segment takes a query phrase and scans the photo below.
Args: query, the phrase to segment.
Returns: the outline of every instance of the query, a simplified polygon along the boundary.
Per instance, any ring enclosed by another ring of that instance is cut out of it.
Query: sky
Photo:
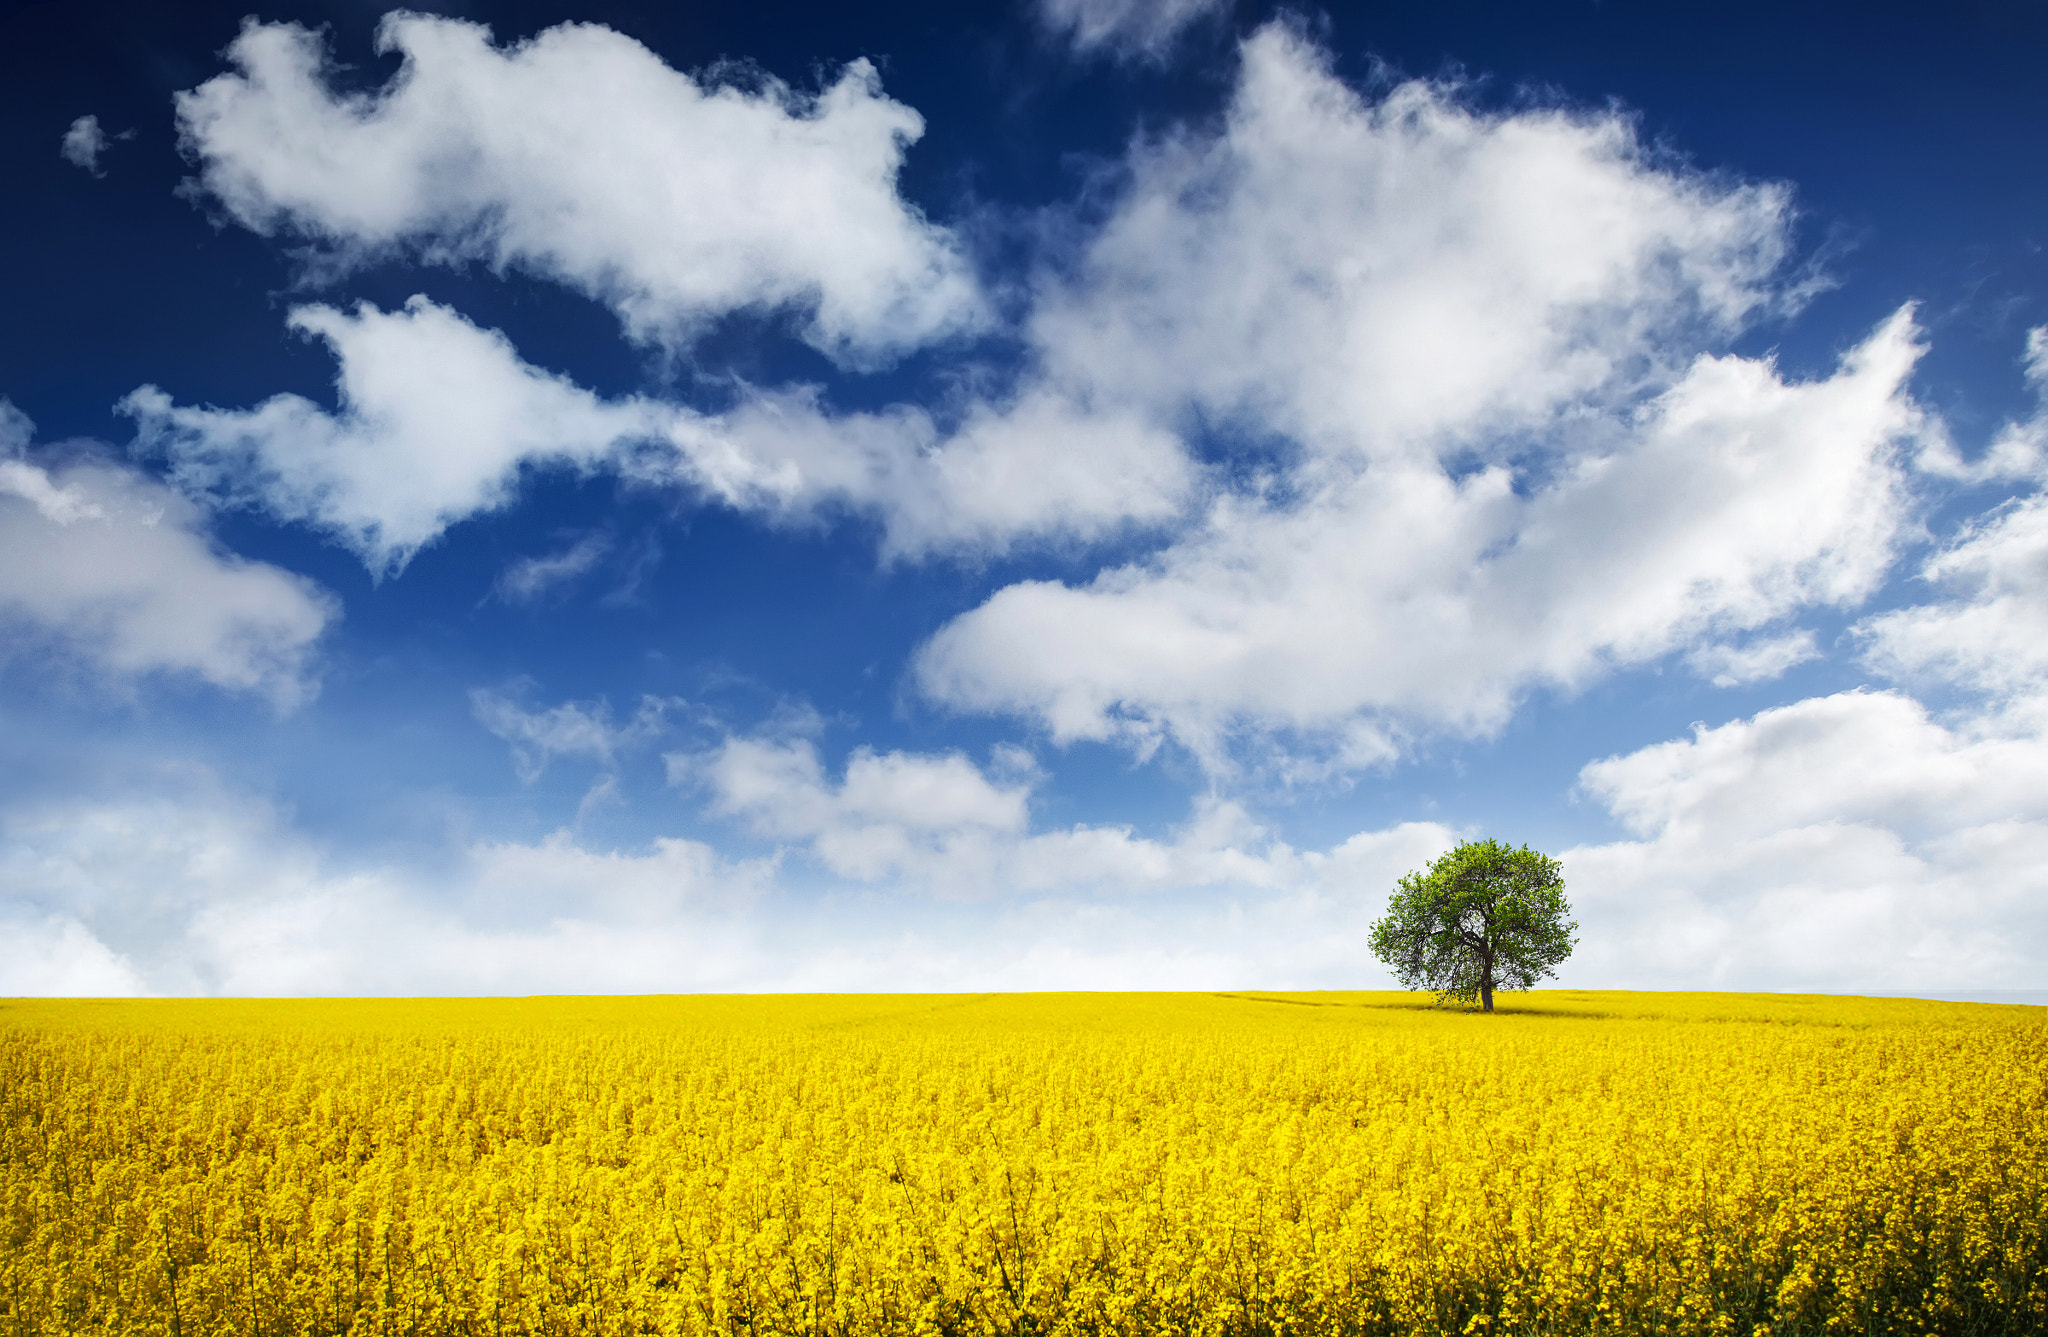
[[[1580,941],[1557,986],[2048,997],[2048,178],[2041,169],[2048,11],[2035,4],[1417,3],[1316,7],[1181,0],[872,5],[192,3],[68,0],[0,8],[0,996],[1390,987],[1366,940],[1397,880],[1466,838],[1527,843],[1561,860]]]

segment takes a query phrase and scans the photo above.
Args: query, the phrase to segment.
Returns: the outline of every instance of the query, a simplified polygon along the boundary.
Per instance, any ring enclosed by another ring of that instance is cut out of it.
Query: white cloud
[[[201,162],[200,182],[234,220],[261,234],[305,237],[344,264],[400,252],[439,262],[481,261],[559,281],[611,304],[634,337],[683,346],[720,315],[740,309],[805,311],[805,336],[824,352],[863,365],[978,324],[982,302],[956,240],[901,199],[895,185],[906,149],[924,130],[920,116],[883,95],[873,66],[859,59],[814,98],[753,72],[723,83],[673,71],[639,43],[598,24],[564,24],[501,48],[482,25],[396,10],[378,28],[378,48],[403,60],[391,83],[368,95],[333,90],[320,36],[298,25],[248,23],[226,54],[238,68],[176,98],[183,144]]]
[[[530,603],[580,578],[611,552],[613,544],[610,535],[601,530],[581,536],[563,550],[542,556],[518,558],[502,572],[494,588],[500,598],[510,603]]]
[[[537,842],[480,842],[452,850],[443,864],[342,869],[266,807],[190,777],[170,796],[37,802],[0,817],[0,994],[119,992],[341,994],[604,992],[777,989],[932,989],[1385,987],[1366,938],[1396,880],[1445,850],[1459,834],[1426,822],[1361,833],[1328,850],[1293,850],[1226,803],[1199,804],[1186,826],[1162,840],[1107,826],[1033,830],[1027,813],[1032,770],[1014,755],[984,769],[955,754],[860,753],[834,778],[806,746],[737,738],[680,766],[709,785],[714,803],[856,884],[820,895],[792,893],[783,859],[733,860],[698,842],[665,838],[633,851],[593,851],[560,832]],[[1991,724],[1943,725],[1898,693],[1855,692],[1800,703],[1586,766],[1581,782],[1633,835],[1562,854],[1582,941],[1561,982],[1574,987],[1723,988],[1929,993],[2041,986],[2048,937],[2048,739]]]
[[[459,849],[446,867],[335,869],[324,852],[262,803],[222,791],[208,776],[191,776],[176,795],[43,802],[0,815],[0,921],[34,930],[0,952],[0,994],[96,992],[268,995],[685,991],[739,987],[762,969],[745,908],[772,875],[772,864],[730,864],[695,842],[662,839],[632,854],[587,852],[559,833],[535,844],[483,842]]]
[[[0,916],[0,996],[127,997],[150,992],[130,963],[112,951],[77,920],[67,915],[18,917]]]
[[[1046,385],[1030,385],[1009,403],[973,402],[949,433],[919,407],[898,406],[878,414],[833,414],[810,389],[751,394],[721,417],[677,415],[669,431],[677,455],[638,459],[634,468],[652,481],[679,481],[724,504],[783,518],[805,518],[840,509],[881,519],[884,559],[916,559],[937,553],[1000,554],[1022,541],[1092,541],[1134,526],[1157,526],[1178,518],[1195,491],[1198,472],[1178,439],[1125,408],[1085,407]]]
[[[1037,17],[1045,28],[1083,54],[1105,52],[1123,60],[1162,61],[1187,29],[1228,12],[1230,0],[1036,0]]]
[[[2036,327],[2027,333],[2024,364],[2025,377],[2043,403],[2031,417],[2006,424],[1994,437],[1986,451],[1975,461],[1965,461],[1946,434],[1932,435],[1917,461],[1919,467],[1930,474],[1972,484],[2017,480],[2041,481],[2048,472],[2048,327]]]
[[[28,501],[45,521],[60,526],[68,526],[82,520],[104,521],[108,518],[105,509],[92,499],[83,486],[73,483],[61,486],[54,482],[47,471],[22,459],[0,459],[0,492]]]
[[[598,26],[569,24],[503,49],[475,24],[395,12],[378,40],[404,59],[398,76],[377,93],[345,98],[330,89],[319,38],[297,26],[249,24],[228,53],[239,68],[179,97],[180,122],[205,186],[236,220],[264,234],[306,236],[341,263],[394,253],[430,262],[481,259],[563,281],[614,303],[634,336],[682,343],[732,309],[802,306],[813,314],[807,337],[848,364],[863,365],[982,320],[980,301],[955,240],[904,205],[893,185],[903,149],[922,127],[914,113],[883,97],[863,61],[815,100],[767,80],[714,86],[668,69],[640,45]],[[881,521],[885,559],[1001,554],[1019,542],[1093,541],[1180,518],[1199,478],[1178,438],[1146,412],[1030,371],[1000,400],[965,398],[939,420],[921,407],[837,414],[815,389],[735,387],[731,409],[713,414],[637,397],[606,401],[522,361],[504,338],[418,296],[401,312],[300,307],[291,324],[328,342],[340,362],[338,412],[286,394],[247,411],[179,406],[150,386],[125,401],[148,441],[170,454],[182,483],[331,530],[380,575],[396,571],[454,522],[508,503],[524,466],[601,464],[787,522],[847,511]],[[520,568],[520,580],[558,574],[545,565]]]
[[[1032,831],[1029,796],[1042,777],[1027,753],[1000,749],[987,770],[960,753],[922,754],[855,749],[837,782],[829,776],[813,742],[803,738],[730,737],[707,753],[670,755],[671,780],[708,789],[713,813],[739,821],[756,834],[799,846],[837,877],[933,892],[947,898],[975,900],[1021,896],[1172,895],[1225,888],[1267,896],[1298,893],[1324,884],[1354,856],[1293,849],[1257,822],[1237,803],[1214,798],[1197,801],[1189,819],[1164,840],[1140,835],[1128,826],[1086,824]],[[1416,827],[1437,839],[1449,840],[1440,827]]]
[[[1326,851],[1290,849],[1226,804],[1204,804],[1167,840],[1099,826],[1033,831],[1027,815],[1030,772],[1013,757],[985,770],[954,754],[860,754],[834,779],[805,747],[741,739],[683,764],[731,814],[787,841],[867,888],[797,896],[776,859],[736,862],[693,840],[660,839],[637,851],[593,851],[560,832],[537,842],[481,842],[453,850],[445,864],[341,869],[267,807],[192,778],[172,797],[40,802],[0,814],[0,993],[416,994],[808,989],[932,989],[1385,987],[1366,938],[1396,880],[1447,849],[1458,833],[1424,822],[1361,833]],[[1562,854],[1582,943],[1562,978],[1571,987],[1726,988],[1929,993],[2042,986],[2048,929],[2048,747],[2040,733],[1940,723],[1897,693],[1855,692],[1803,702],[1585,767],[1581,785],[1632,831],[1631,838]]]
[[[525,710],[513,693],[481,687],[469,693],[474,718],[493,734],[511,744],[515,769],[522,780],[532,783],[556,757],[581,756],[610,767],[621,749],[656,738],[666,728],[666,713],[672,703],[645,696],[632,718],[623,724],[613,724],[609,703],[601,699],[586,703],[570,701],[536,711]]]
[[[1364,949],[1367,930],[1394,879],[1443,850],[1451,833],[1419,824],[1359,835],[1328,852],[1300,855],[1287,878],[1261,886],[1157,884],[1167,895],[1102,903],[1063,883],[994,901],[943,901],[889,890],[800,898],[777,886],[777,861],[730,861],[698,842],[665,838],[635,852],[591,851],[560,832],[535,843],[482,842],[453,851],[445,866],[340,868],[266,805],[223,793],[202,778],[189,778],[176,796],[46,802],[0,814],[0,924],[22,931],[0,942],[0,995],[83,993],[314,995],[875,989],[1348,987],[1384,982]],[[883,767],[844,801],[890,820],[903,819],[928,773]]]
[[[2048,495],[2038,490],[2011,497],[1964,524],[1954,538],[1922,563],[1919,576],[1946,598],[1868,618],[1856,627],[1867,664],[1899,680],[1961,686],[2023,711],[2048,709],[2041,690],[2048,679]],[[1945,439],[1921,457],[1922,468],[1971,484],[2020,477],[2042,482],[2048,451],[2048,407],[2026,420],[2006,425],[1976,464],[1963,463]],[[2028,379],[2048,397],[2048,327],[2030,330],[2027,342]]]
[[[1556,460],[1547,478],[1519,480],[1500,465],[1456,478],[1434,463],[1384,461],[1321,485],[1299,500],[1222,499],[1204,525],[1150,560],[1105,572],[1083,587],[1040,581],[1011,585],[940,631],[922,651],[917,673],[928,694],[956,707],[1036,715],[1056,739],[1172,736],[1219,766],[1233,732],[1283,731],[1367,761],[1384,758],[1411,731],[1496,729],[1531,684],[1579,687],[1620,665],[1649,662],[1697,640],[1767,625],[1807,604],[1851,604],[1873,591],[1889,566],[1904,507],[1896,449],[1921,423],[1903,385],[1919,351],[1909,316],[1900,312],[1823,381],[1786,383],[1767,362],[1701,356],[1673,386],[1596,442]]]
[[[1328,852],[1303,853],[1286,876],[1252,883],[1230,881],[1197,864],[1198,881],[1177,881],[1170,848],[1150,842],[1127,842],[1116,860],[1126,871],[1104,877],[1099,853],[1090,853],[1099,885],[1141,886],[1157,894],[1138,897],[1089,897],[1085,880],[1059,881],[1035,890],[1026,884],[1006,898],[964,905],[887,901],[851,901],[808,946],[791,987],[822,990],[854,988],[949,991],[1014,990],[1365,988],[1396,987],[1368,950],[1370,926],[1385,910],[1386,896],[1401,875],[1425,865],[1455,842],[1455,834],[1432,823],[1408,823],[1354,836]],[[1145,856],[1151,871],[1137,878],[1132,853]],[[877,931],[878,912],[886,912],[889,931]]]
[[[1162,551],[1079,584],[1013,584],[941,630],[919,654],[918,681],[942,705],[1033,716],[1058,740],[1122,738],[1143,750],[1172,737],[1224,770],[1243,740],[1288,752],[1279,768],[1298,777],[1389,761],[1419,733],[1493,731],[1536,684],[1574,690],[1614,670],[1753,632],[1812,604],[1853,605],[1881,583],[1905,517],[1900,456],[1931,433],[1904,386],[1920,347],[1909,311],[1897,313],[1825,380],[1788,382],[1768,360],[1701,353],[1759,315],[1795,306],[1801,290],[1782,274],[1790,212],[1785,190],[1703,177],[1647,150],[1619,111],[1473,110],[1456,87],[1409,81],[1370,101],[1343,85],[1298,31],[1275,23],[1244,42],[1241,82],[1220,129],[1180,131],[1132,148],[1122,192],[1072,264],[1042,285],[1028,331],[1048,385],[1161,424],[1199,422],[1252,464]]]
[[[96,176],[104,175],[97,160],[110,141],[100,126],[96,116],[86,115],[75,119],[61,139],[60,152],[65,160]]]
[[[663,415],[641,399],[606,402],[560,377],[525,364],[500,332],[480,329],[447,308],[416,296],[400,311],[385,313],[364,302],[351,314],[318,304],[293,310],[291,327],[326,341],[339,359],[338,411],[331,413],[298,395],[280,394],[249,411],[177,406],[153,385],[127,395],[119,407],[138,423],[138,444],[167,454],[180,484],[262,506],[281,519],[309,522],[336,534],[378,575],[401,569],[417,551],[463,518],[503,506],[513,498],[522,466],[592,467],[621,444],[659,434]]]
[[[279,519],[310,523],[339,537],[379,576],[396,571],[453,524],[513,502],[524,470],[543,467],[600,468],[778,519],[804,521],[837,509],[878,516],[888,557],[923,557],[936,551],[999,552],[1021,540],[1097,539],[1133,524],[1159,524],[1176,516],[1195,487],[1196,472],[1177,439],[1128,412],[1086,410],[1038,386],[1007,405],[973,404],[949,436],[918,408],[834,416],[809,391],[743,392],[737,406],[718,416],[635,395],[609,401],[522,360],[506,338],[418,295],[394,313],[361,303],[352,314],[315,304],[292,311],[292,327],[325,340],[339,361],[337,411],[285,393],[246,411],[178,405],[153,385],[133,391],[118,407],[138,422],[138,446],[169,457],[174,479],[190,490],[263,507]],[[548,563],[516,568],[519,591],[536,580],[565,578],[597,560],[596,547],[581,547]]]
[[[715,418],[678,416],[670,432],[679,454],[645,462],[730,505],[790,518],[838,508],[877,515],[884,527],[884,559],[946,553],[999,554],[1021,541],[1096,540],[1133,526],[1158,526],[1178,518],[1196,489],[1197,471],[1177,438],[1127,408],[1085,406],[1043,383],[1031,383],[1011,402],[971,404],[949,435],[924,410],[904,406],[880,413],[832,414],[810,390],[751,394],[731,412]]]
[[[1809,630],[1799,630],[1778,636],[1759,639],[1742,644],[1714,644],[1697,647],[1686,656],[1687,666],[1717,687],[1733,687],[1778,678],[1794,666],[1821,657],[1814,633]]]
[[[1674,167],[1638,143],[1633,122],[1618,111],[1473,111],[1456,88],[1412,80],[1369,102],[1334,77],[1323,54],[1286,24],[1270,24],[1243,43],[1240,81],[1220,131],[1186,129],[1134,147],[1113,212],[1069,269],[1042,288],[1029,331],[1059,383],[1092,387],[1111,402],[1145,402],[1170,421],[1196,407],[1212,421],[1246,423],[1256,436],[1277,433],[1318,454],[1376,459],[1474,455],[1483,463],[1529,447],[1522,435],[1581,415],[1691,362],[1697,336],[1723,332],[1788,298],[1774,280],[1787,247],[1788,193],[1777,186],[1728,184]]]
[[[879,755],[864,749],[854,752],[838,785],[830,784],[811,741],[731,738],[702,758],[673,753],[669,759],[672,779],[700,776],[711,788],[714,812],[741,819],[762,836],[808,841],[826,867],[843,876],[871,879],[899,872],[910,862],[995,838],[1020,835],[1028,819],[1028,785],[995,785],[963,755],[917,756],[897,752]]]
[[[1375,480],[1381,493],[1479,471],[1472,499],[1484,503],[1516,451],[1533,479],[1609,453],[1630,414],[1686,371],[1694,341],[1789,299],[1771,280],[1785,247],[1786,196],[1777,188],[1715,184],[1655,162],[1618,113],[1477,113],[1442,85],[1410,83],[1369,104],[1338,82],[1303,38],[1272,25],[1245,43],[1242,83],[1220,135],[1184,133],[1134,148],[1125,195],[1072,269],[1039,285],[1024,376],[1006,400],[962,402],[946,424],[921,408],[834,414],[811,389],[740,390],[730,411],[713,415],[638,399],[605,402],[521,362],[504,341],[419,298],[402,313],[302,308],[294,322],[330,341],[343,362],[339,416],[286,396],[244,413],[178,408],[152,390],[129,401],[148,430],[168,440],[188,479],[261,496],[276,512],[332,527],[379,569],[393,568],[452,521],[504,502],[522,462],[615,460],[624,446],[659,436],[671,446],[624,460],[635,477],[682,483],[728,504],[796,520],[843,508],[883,522],[885,558],[1001,553],[1020,540],[1088,541],[1183,520],[1204,479],[1175,434],[1200,422],[1300,451],[1277,489],[1338,504],[1363,467],[1420,475]],[[766,94],[706,93],[615,33],[569,27],[501,52],[473,25],[395,15],[383,32],[410,63],[387,91],[344,105],[324,86],[315,39],[298,28],[251,26],[235,48],[243,72],[213,81],[182,104],[213,189],[251,226],[306,228],[340,245],[420,242],[423,256],[488,253],[502,263],[531,263],[521,202],[498,196],[497,140],[471,125],[504,89],[556,61],[625,60],[673,96],[810,126]],[[426,130],[453,117],[467,158],[426,169]],[[766,253],[779,244],[757,219],[730,222]],[[1217,515],[1235,521],[1260,507],[1241,498]],[[395,466],[400,458],[435,463],[423,479]],[[605,196],[593,187],[546,226]],[[690,249],[658,228],[666,254]]]
[[[1194,490],[1195,472],[1178,439],[1125,410],[1090,410],[1044,386],[1034,386],[1004,408],[978,404],[942,449],[930,455],[931,469],[905,482],[890,510],[889,546],[910,553],[955,547],[977,550],[1002,549],[1013,536],[1060,532],[1085,541],[1109,534],[1131,522],[1149,526],[1175,519]]]
[[[2037,730],[2002,728],[1988,721],[1935,722],[1920,704],[1894,692],[1854,692],[1800,702],[1585,767],[1581,785],[1640,838],[1568,851],[1562,857],[1583,932],[1572,978],[1610,987],[1686,987],[1885,992],[2041,987],[2048,944],[2048,741]]]
[[[1948,601],[1901,609],[1868,619],[1856,629],[1865,642],[1866,659],[1882,671],[1905,680],[1942,680],[2004,697],[2035,695],[2048,675],[2048,497],[2038,493],[2006,502],[1966,526],[1955,542],[1930,557],[1921,569],[1924,578],[1955,593]]]
[[[209,534],[205,515],[187,499],[125,466],[89,455],[33,460],[26,455],[28,420],[0,400],[0,620],[14,654],[52,651],[117,681],[155,672],[191,676],[225,689],[262,693],[282,709],[295,705],[313,690],[313,647],[337,611],[335,601],[311,582],[268,564],[244,560],[222,550]]]

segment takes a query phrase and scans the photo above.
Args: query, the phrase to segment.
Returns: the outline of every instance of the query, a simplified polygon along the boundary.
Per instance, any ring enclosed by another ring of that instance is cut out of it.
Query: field
[[[2036,1333],[2048,1331],[2048,1034],[2042,1009],[1764,995],[1541,993],[1506,995],[1493,1017],[1435,1010],[1396,994],[724,997],[524,1000],[0,1002],[0,1334],[903,1334]]]

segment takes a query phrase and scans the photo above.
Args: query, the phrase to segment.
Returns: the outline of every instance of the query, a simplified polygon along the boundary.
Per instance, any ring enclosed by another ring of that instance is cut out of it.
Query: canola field
[[[1433,1009],[1401,994],[726,997],[520,1000],[0,1002],[0,1337],[22,1334],[1154,1334],[2012,1334],[2048,1332],[2048,1036],[2043,1009],[1837,998],[1545,992],[1505,996],[1493,1017]]]

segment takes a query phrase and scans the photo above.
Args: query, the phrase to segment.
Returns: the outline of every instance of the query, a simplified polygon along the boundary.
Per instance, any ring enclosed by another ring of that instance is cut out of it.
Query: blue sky
[[[0,20],[0,148],[11,185],[0,287],[0,993],[363,993],[1383,986],[1364,940],[1395,879],[1468,835],[1529,842],[1562,858],[1582,937],[1562,985],[1931,993],[2048,988],[2048,415],[2048,192],[2037,164],[2048,18],[2031,6],[1430,5],[1293,8],[1194,0],[1024,0],[1010,7],[359,5],[18,5]]]

